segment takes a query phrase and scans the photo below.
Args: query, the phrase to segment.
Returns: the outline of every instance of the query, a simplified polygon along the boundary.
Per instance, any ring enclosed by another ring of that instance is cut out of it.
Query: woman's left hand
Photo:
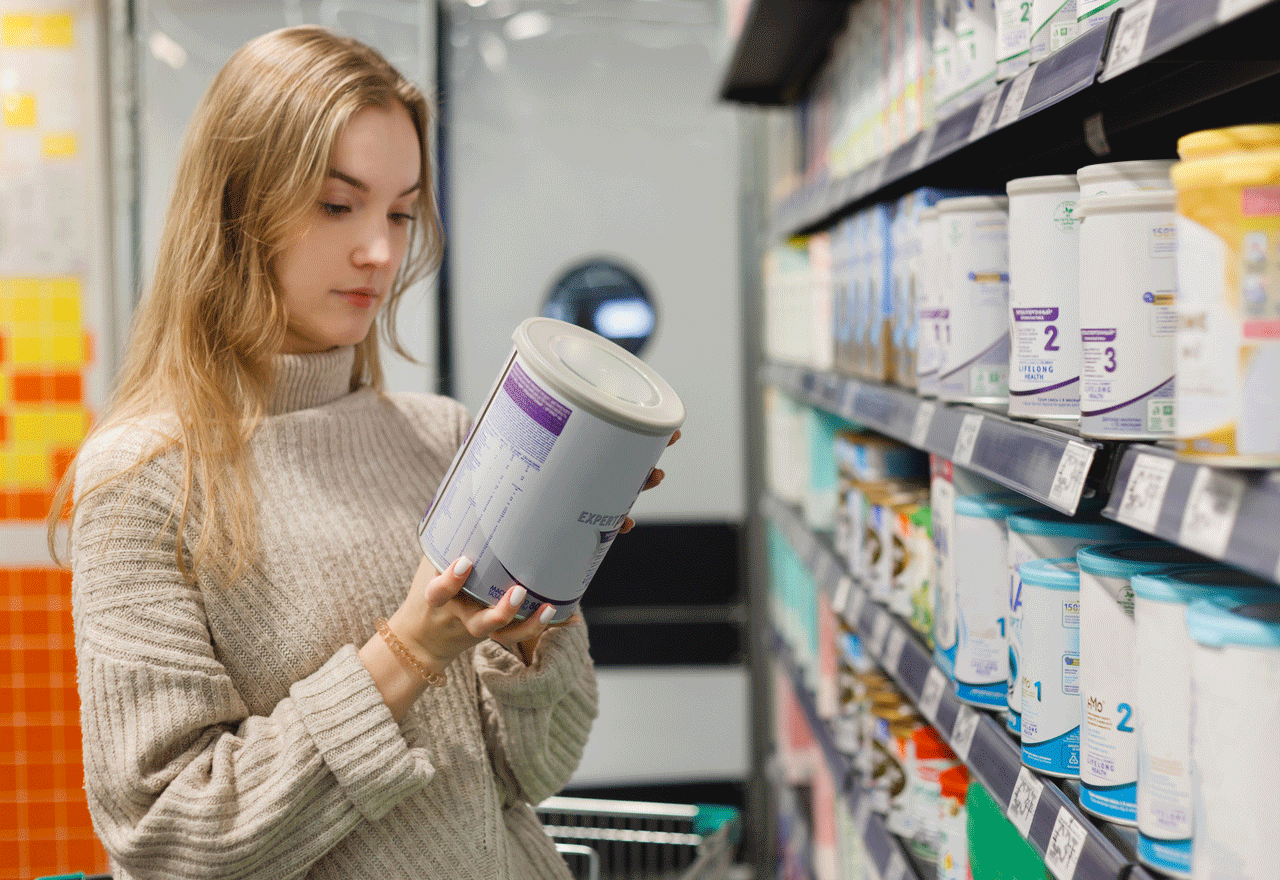
[[[641,491],[646,491],[655,488],[661,483],[665,476],[665,471],[659,468],[653,468]],[[626,516],[619,530],[620,534],[625,534],[631,530],[635,525],[634,521],[630,516]],[[681,430],[676,430],[667,444],[668,448],[681,438]]]

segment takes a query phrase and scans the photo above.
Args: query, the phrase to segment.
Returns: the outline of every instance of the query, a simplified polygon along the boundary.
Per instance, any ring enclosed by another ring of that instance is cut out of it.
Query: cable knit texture
[[[184,581],[174,561],[181,460],[172,449],[86,498],[73,528],[73,590],[87,794],[93,820],[119,878],[238,878],[568,878],[568,871],[529,806],[560,790],[577,766],[596,712],[596,688],[584,625],[548,630],[529,666],[491,640],[458,658],[447,670],[447,686],[429,689],[398,726],[356,652],[405,597],[421,555],[415,530],[468,427],[468,415],[458,403],[436,396],[349,391],[352,348],[312,355],[281,356],[267,417],[250,444],[261,487],[257,499],[263,551],[236,582]],[[99,434],[84,447],[77,465],[77,487],[87,487],[141,459],[163,437],[164,421]]]

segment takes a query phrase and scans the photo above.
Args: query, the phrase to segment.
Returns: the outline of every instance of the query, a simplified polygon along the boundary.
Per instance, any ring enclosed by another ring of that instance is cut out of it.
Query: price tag
[[[974,737],[981,717],[978,712],[966,705],[962,705],[953,726],[950,741],[953,750],[962,762],[967,762]]]
[[[980,105],[968,138],[970,143],[984,136],[989,132],[996,117],[996,113],[1000,98],[1006,87],[1004,83],[985,93]]]
[[[856,402],[860,387],[858,383],[854,381],[848,381],[844,387],[844,396],[841,402],[840,410],[840,414],[852,421],[856,421],[855,415],[856,411]]]
[[[1074,509],[1078,503],[1090,465],[1095,453],[1095,448],[1075,441],[1069,441],[1061,456],[1049,493],[1049,499],[1057,504]]]
[[[1029,839],[1030,830],[1043,786],[1041,781],[1025,766],[1020,769],[1019,775],[1012,793],[1007,813],[1009,819],[1017,828],[1024,839]]]
[[[1224,556],[1236,519],[1246,487],[1243,477],[1235,472],[1200,466],[1195,474],[1184,511],[1179,536],[1180,544],[1210,556],[1220,558]]]
[[[946,677],[936,666],[932,666],[927,673],[918,704],[921,711],[932,723],[937,724],[937,714],[941,699],[946,687]]]
[[[911,162],[911,171],[917,170],[926,164],[932,151],[937,132],[937,126],[931,126],[921,134],[914,151]]]
[[[1127,524],[1148,532],[1154,532],[1175,463],[1173,459],[1141,452],[1136,457],[1117,511],[1117,519]]]
[[[843,616],[849,603],[850,595],[853,585],[851,578],[846,575],[841,577],[835,591],[832,602],[834,611],[839,615]]]
[[[917,448],[924,449],[936,408],[935,404],[930,401],[922,401],[917,405],[910,436],[910,444]]]
[[[874,622],[869,646],[873,655],[883,660],[885,656],[885,644],[891,622],[888,613],[882,609],[877,612]]]
[[[901,626],[893,626],[888,634],[884,654],[883,666],[892,672],[896,672],[899,668],[906,641],[906,632]]]
[[[1007,87],[1005,98],[996,123],[996,128],[1000,128],[1015,122],[1018,118],[1033,78],[1039,67],[1033,65],[1010,81]]]
[[[1045,864],[1059,880],[1073,880],[1077,864],[1087,835],[1084,827],[1072,815],[1064,805],[1060,809],[1045,852]]]
[[[906,862],[900,851],[895,847],[885,868],[882,875],[883,880],[904,880],[906,872]]]
[[[1149,29],[1157,0],[1139,0],[1139,2],[1122,10],[1118,26],[1112,40],[1111,47],[1103,78],[1110,79],[1138,65],[1141,61]]]
[[[983,420],[983,415],[976,413],[965,414],[959,430],[953,451],[952,460],[954,464],[968,465],[971,461]]]
[[[859,588],[853,590],[849,606],[849,621],[853,624],[855,628],[860,626],[861,617],[867,598],[867,594],[865,590]]]

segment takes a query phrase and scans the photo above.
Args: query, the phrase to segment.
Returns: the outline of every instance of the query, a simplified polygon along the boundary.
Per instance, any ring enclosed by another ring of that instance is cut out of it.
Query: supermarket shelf
[[[1111,468],[1118,445],[1083,439],[1068,426],[1016,420],[994,410],[923,399],[907,390],[792,365],[774,364],[762,367],[762,380],[791,396],[910,445],[944,457],[1057,510],[1073,515],[1082,497],[1105,491],[1110,486]]]
[[[1102,515],[1266,578],[1280,581],[1280,549],[1277,545],[1276,523],[1280,521],[1280,470],[1238,470],[1207,466],[1177,458],[1170,450],[1144,444],[1126,449],[1119,461],[1113,490]]]
[[[870,798],[860,789],[859,778],[851,769],[848,759],[836,748],[828,725],[819,717],[814,696],[803,683],[804,677],[784,639],[774,631],[773,636],[773,652],[787,670],[799,704],[822,751],[836,785],[863,839],[868,857],[875,866],[878,877],[902,880],[921,880],[901,842],[888,830],[882,818],[871,810]]]
[[[910,627],[870,600],[865,590],[854,584],[827,537],[810,532],[797,511],[769,495],[761,500],[762,513],[787,539],[844,620],[860,634],[866,649],[929,719],[967,765],[1060,880],[1149,880],[1149,875],[1136,863],[1130,834],[1111,825],[1086,818],[1077,805],[1072,786],[1034,773],[1021,765],[1019,749],[995,717],[960,703],[950,682]]]
[[[832,41],[845,20],[851,0],[754,0],[734,47],[722,84],[720,96],[723,100],[752,104],[783,105],[795,102],[826,58]]]

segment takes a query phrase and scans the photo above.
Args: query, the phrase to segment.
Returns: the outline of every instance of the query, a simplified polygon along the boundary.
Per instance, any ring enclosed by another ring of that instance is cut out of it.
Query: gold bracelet
[[[393,654],[402,661],[412,667],[429,686],[436,687],[443,687],[447,682],[446,675],[433,672],[411,652],[390,628],[388,621],[384,618],[379,617],[376,621],[377,631]]]

